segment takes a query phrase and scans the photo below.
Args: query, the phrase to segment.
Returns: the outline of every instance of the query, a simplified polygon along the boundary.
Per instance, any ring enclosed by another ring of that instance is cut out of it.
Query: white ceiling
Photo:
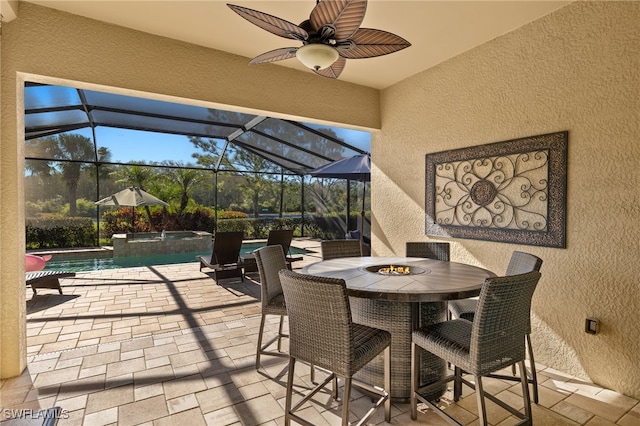
[[[506,1],[470,1],[370,0],[362,27],[381,29],[397,34],[411,42],[412,46],[399,52],[376,58],[349,60],[340,80],[380,89],[384,88],[524,25],[566,5],[571,1]],[[22,0],[102,21],[232,53],[250,58],[272,49],[299,45],[296,41],[275,36],[246,21],[226,6],[227,1],[148,0],[121,1],[117,0]],[[316,2],[312,0],[251,1],[229,0],[229,2],[265,12],[297,24],[307,19]],[[275,64],[308,71],[295,58]],[[268,64],[254,66],[274,66]]]

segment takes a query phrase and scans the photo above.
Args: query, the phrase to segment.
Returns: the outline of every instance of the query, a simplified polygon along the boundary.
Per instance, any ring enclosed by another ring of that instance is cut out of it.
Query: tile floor
[[[255,371],[255,351],[260,309],[258,276],[250,277],[243,282],[231,279],[216,285],[206,271],[200,272],[197,263],[77,273],[77,277],[62,280],[63,296],[49,290],[40,290],[38,296],[32,297],[30,288],[27,294],[28,367],[20,377],[2,381],[0,389],[0,421],[15,414],[34,415],[39,409],[62,406],[60,425],[265,425],[282,425],[287,367],[286,358],[264,357],[261,371]],[[640,424],[640,403],[636,400],[539,365],[540,404],[533,406],[534,425],[632,426]],[[340,405],[323,393],[302,414],[316,425],[339,425]],[[466,388],[463,397],[458,403],[452,403],[446,394],[442,402],[453,415],[466,424],[477,424],[476,396]],[[407,404],[393,404],[392,425],[447,424],[427,408],[421,408],[417,421],[411,421]],[[518,403],[518,384],[490,379],[486,388],[507,400]],[[516,418],[489,402],[489,420],[492,425],[513,425]],[[352,421],[369,408],[370,399],[356,393],[352,408]],[[308,368],[296,368],[296,386],[299,391],[309,385]],[[318,260],[319,254],[312,254],[294,266]],[[270,321],[268,333],[276,333],[277,321],[276,316]],[[370,424],[384,424],[383,415],[379,411]],[[303,241],[296,244],[317,249],[317,242]]]

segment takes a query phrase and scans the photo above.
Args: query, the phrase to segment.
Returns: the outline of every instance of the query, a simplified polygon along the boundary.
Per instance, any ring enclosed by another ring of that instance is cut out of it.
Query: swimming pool
[[[77,272],[135,267],[184,263],[193,262],[197,262],[196,255],[209,255],[211,252],[194,252],[192,253],[158,254],[128,257],[103,257],[69,258],[65,259],[63,254],[56,254],[52,259],[48,261],[44,270],[61,270]],[[241,254],[250,252],[265,245],[262,243],[244,243],[241,250]],[[306,254],[306,250],[290,246],[290,254]]]

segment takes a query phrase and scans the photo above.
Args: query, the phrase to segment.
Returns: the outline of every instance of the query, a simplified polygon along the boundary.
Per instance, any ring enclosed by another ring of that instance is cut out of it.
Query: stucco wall
[[[640,27],[640,2],[578,2],[411,78],[382,92],[382,131],[373,135],[372,147],[374,167],[372,182],[373,240],[375,254],[403,254],[405,241],[429,240],[425,235],[425,154],[564,130],[569,130],[567,221],[567,249],[559,249],[458,239],[452,239],[452,260],[474,263],[498,272],[504,271],[512,250],[528,251],[543,258],[542,278],[533,299],[533,343],[537,361],[634,397],[640,397],[640,323],[635,319],[640,308],[639,278],[640,274],[640,216],[638,190],[640,182]],[[596,336],[583,332],[585,318],[590,316],[601,319],[601,332]]]
[[[348,83],[321,78],[310,72],[302,72],[270,64],[250,68],[245,58],[111,25],[28,3],[20,2],[16,19],[2,25],[1,97],[0,224],[0,378],[18,375],[26,367],[26,338],[24,272],[25,233],[24,222],[24,126],[21,101],[23,81],[30,80],[121,93],[256,113],[267,111],[276,116],[367,129],[380,127],[379,91]]]

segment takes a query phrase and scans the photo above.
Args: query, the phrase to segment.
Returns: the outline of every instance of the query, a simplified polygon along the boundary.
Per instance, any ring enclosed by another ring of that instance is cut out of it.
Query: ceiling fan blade
[[[231,4],[227,4],[231,9],[245,19],[257,26],[273,34],[286,38],[303,41],[307,40],[309,36],[307,31],[288,21],[263,12]]]
[[[269,51],[255,57],[248,63],[252,65],[272,62],[294,58],[296,57],[296,51],[299,49],[296,47],[289,47],[285,48],[280,48]]]
[[[335,34],[333,38],[337,40],[341,40],[349,38],[355,33],[362,23],[366,12],[367,0],[320,0],[312,11],[310,16],[310,20],[313,30],[317,32],[325,25],[331,25],[335,27]]]
[[[341,57],[349,59],[356,59],[376,57],[392,53],[411,46],[410,42],[399,36],[382,30],[361,28],[350,38],[351,44],[347,43],[342,46],[337,47],[339,53]]]
[[[329,78],[334,78],[334,79],[338,78],[344,69],[346,64],[346,59],[341,57],[340,57],[330,66],[324,69],[318,70],[314,70],[315,73],[321,76]]]

